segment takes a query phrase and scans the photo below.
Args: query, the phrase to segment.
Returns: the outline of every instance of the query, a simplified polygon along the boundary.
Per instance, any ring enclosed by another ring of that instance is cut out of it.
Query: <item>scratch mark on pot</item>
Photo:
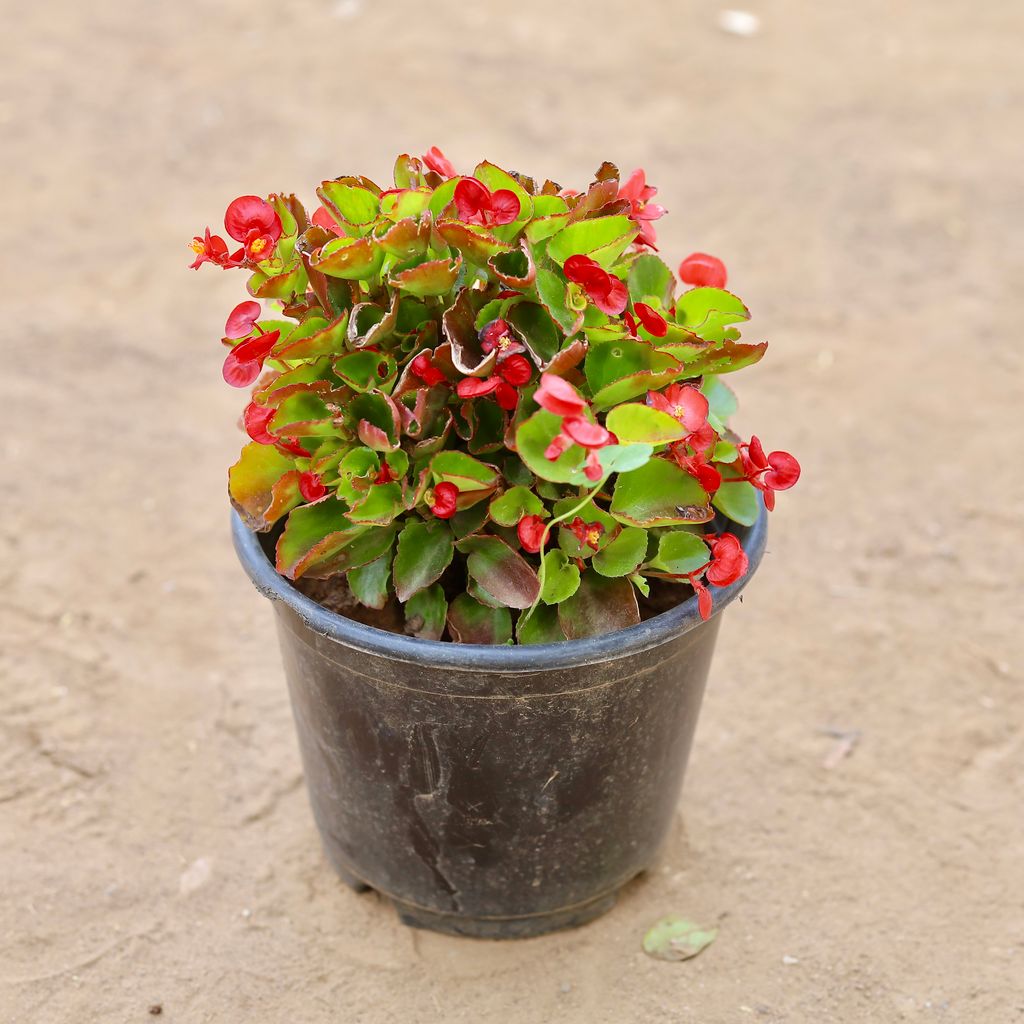
[[[546,790],[549,784],[561,773],[556,769],[543,785],[541,789],[542,794]]]

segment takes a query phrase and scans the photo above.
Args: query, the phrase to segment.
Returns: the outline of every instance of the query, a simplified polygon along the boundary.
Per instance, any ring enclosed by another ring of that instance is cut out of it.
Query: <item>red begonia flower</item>
[[[437,484],[434,489],[433,503],[431,505],[431,511],[438,519],[450,519],[456,511],[456,502],[460,489],[454,484],[446,481]]]
[[[232,259],[229,255],[227,244],[220,235],[211,235],[210,228],[206,227],[204,236],[195,236],[190,247],[196,255],[194,262],[189,265],[189,269],[197,269],[206,262],[211,262],[226,269],[234,264]]]
[[[498,404],[507,411],[514,410],[518,402],[518,389],[528,382],[532,374],[532,366],[522,355],[513,354],[498,363],[493,374],[485,379],[468,377],[458,383],[457,392],[460,397],[468,399],[484,396],[493,393]]]
[[[703,621],[707,621],[711,616],[713,605],[713,600],[710,591],[700,580],[695,577],[691,577],[690,582],[698,598],[698,608],[700,617]]]
[[[550,373],[542,373],[540,380],[540,385],[534,395],[534,399],[540,407],[553,414],[561,416],[571,416],[581,414],[587,407],[587,403],[573,386],[562,378]]]
[[[567,435],[560,433],[552,439],[544,453],[544,457],[549,461],[555,461],[566,451],[570,448],[573,442]]]
[[[563,268],[567,279],[582,286],[588,297],[602,312],[614,316],[622,314],[627,304],[628,292],[625,284],[615,276],[610,274],[591,258],[583,255],[573,255],[566,260]]]
[[[423,352],[415,357],[410,366],[411,372],[422,380],[429,386],[440,384],[446,380],[445,374],[432,364],[430,357],[427,353]]]
[[[244,253],[247,258],[255,263],[271,258],[277,241],[269,233],[261,232],[257,229],[252,229],[245,240]]]
[[[725,532],[719,535],[706,535],[705,540],[710,540],[711,561],[705,572],[705,577],[708,582],[718,586],[728,586],[746,574],[749,564],[749,560],[738,538],[732,533]]]
[[[260,374],[264,362],[280,335],[280,331],[276,330],[244,341],[231,349],[224,362],[222,372],[225,381],[233,387],[245,387],[254,382]]]
[[[453,196],[460,222],[491,226],[499,226],[511,223],[519,216],[521,205],[519,199],[512,191],[503,189],[492,193],[484,184],[475,178],[465,177],[458,182]]]
[[[672,384],[663,393],[648,392],[647,405],[673,416],[689,433],[699,432],[706,423],[710,405],[705,397],[695,386]]]
[[[523,345],[514,339],[506,322],[499,318],[486,325],[480,333],[481,350],[486,354],[498,350],[500,357],[522,353],[527,350]]]
[[[703,452],[693,456],[687,455],[685,451],[686,445],[685,439],[670,446],[670,452],[678,465],[695,478],[704,490],[710,495],[716,494],[722,483],[721,473],[712,465],[705,461],[705,456]]]
[[[667,334],[668,328],[667,321],[655,310],[650,306],[644,303],[635,303],[634,308],[639,320],[650,334],[659,338],[663,337]]]
[[[520,543],[524,550],[531,553],[535,553],[539,551],[546,527],[542,518],[537,515],[529,514],[522,517],[517,526],[517,532]]]
[[[269,432],[269,424],[276,413],[277,409],[252,402],[246,408],[243,415],[243,423],[248,436],[259,444],[266,445],[276,444],[279,439]]]
[[[397,479],[390,466],[385,460],[382,460],[379,470],[373,481],[374,484],[385,484],[393,482]]]
[[[565,417],[562,426],[562,430],[574,442],[588,449],[599,449],[612,443],[612,435],[603,426],[593,423],[581,416]]]
[[[801,470],[798,461],[790,453],[783,451],[774,451],[766,455],[760,440],[753,435],[749,444],[740,446],[740,454],[745,478],[764,493],[765,505],[771,511],[775,506],[775,491],[788,489],[794,486],[799,479]]]
[[[253,331],[255,324],[261,313],[261,307],[258,302],[249,300],[238,304],[229,315],[224,330],[224,337],[234,340],[245,337]]]
[[[327,489],[320,477],[317,473],[310,471],[302,473],[299,478],[298,485],[301,496],[308,502],[316,502],[327,494]]]
[[[336,235],[341,236],[345,236],[345,230],[336,218],[329,210],[321,205],[313,214],[311,220],[312,224],[326,230],[330,231]]]
[[[725,287],[727,280],[727,273],[724,263],[716,257],[703,253],[698,252],[690,255],[681,262],[678,272],[681,281],[692,286],[721,288]]]
[[[453,165],[438,147],[432,146],[422,157],[423,163],[431,170],[445,178],[450,178],[455,176],[457,172]]]
[[[279,216],[271,204],[256,196],[243,196],[232,201],[225,214],[225,229],[230,236],[237,241],[245,243],[249,240],[251,232],[256,231],[258,236],[267,236],[274,244],[282,235],[282,224]]]
[[[657,193],[657,189],[647,184],[644,169],[636,169],[620,188],[617,198],[629,201],[631,206],[630,216],[640,229],[638,244],[656,248],[656,233],[652,222],[667,213],[666,208],[649,202]]]
[[[588,523],[578,516],[568,525],[582,547],[586,545],[597,551],[604,531],[603,525],[599,522]]]
[[[306,458],[311,457],[311,452],[303,447],[295,438],[286,437],[276,438],[277,447],[291,454]]]

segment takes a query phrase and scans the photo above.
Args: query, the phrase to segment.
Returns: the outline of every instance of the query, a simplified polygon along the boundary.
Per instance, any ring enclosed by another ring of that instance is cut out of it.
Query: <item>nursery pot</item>
[[[450,933],[491,938],[524,937],[583,923],[611,908],[621,887],[649,866],[673,819],[722,611],[737,596],[759,563],[765,544],[765,511],[752,528],[737,530],[751,563],[747,575],[731,587],[714,590],[714,615],[702,623],[693,598],[634,627],[590,639],[524,647],[459,645],[400,636],[349,620],[305,597],[276,572],[260,538],[234,516],[234,543],[242,564],[258,589],[273,602],[312,809],[328,857],[341,878],[355,889],[373,888],[393,901],[403,923]]]

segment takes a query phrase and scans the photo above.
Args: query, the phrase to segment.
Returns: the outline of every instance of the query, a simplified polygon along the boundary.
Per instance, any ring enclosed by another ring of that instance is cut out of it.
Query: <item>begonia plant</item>
[[[664,214],[641,170],[625,180],[606,162],[583,193],[484,163],[462,176],[436,147],[423,157],[399,156],[391,189],[358,175],[322,182],[312,214],[292,195],[242,196],[227,206],[225,232],[238,246],[207,230],[193,241],[194,269],[206,263],[246,271],[249,296],[229,313],[223,333],[226,383],[253,390],[240,420],[249,440],[229,474],[230,501],[254,531],[278,530],[275,567],[289,580],[338,578],[367,609],[401,605],[408,634],[467,643],[539,643],[592,636],[638,623],[652,579],[692,587],[703,619],[712,613],[714,588],[730,585],[747,571],[747,555],[726,521],[749,525],[759,516],[759,492],[768,509],[800,476],[793,456],[738,437],[727,426],[737,401],[722,377],[760,361],[768,343],[739,340],[749,310],[726,288],[726,268],[716,257],[694,252],[674,271],[658,256],[654,221]]]

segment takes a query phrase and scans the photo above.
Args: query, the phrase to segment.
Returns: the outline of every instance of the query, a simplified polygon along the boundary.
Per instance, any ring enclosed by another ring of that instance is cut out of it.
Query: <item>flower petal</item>
[[[545,530],[544,520],[538,515],[527,514],[522,517],[517,526],[517,534],[521,545],[526,552],[535,553],[539,551]]]
[[[521,208],[520,200],[513,191],[503,189],[493,193],[490,198],[490,207],[493,218],[492,223],[498,226],[508,224],[516,220],[519,215]]]
[[[648,332],[652,335],[659,338],[663,337],[667,334],[668,328],[667,322],[659,313],[646,303],[638,302],[634,306],[635,311],[641,322]]]
[[[238,304],[229,315],[224,330],[224,336],[229,339],[237,339],[245,337],[252,332],[254,326],[262,311],[260,303],[250,300]]]
[[[436,146],[432,146],[422,157],[424,164],[431,170],[446,178],[454,177],[457,173],[456,169],[441,150]]]
[[[683,260],[679,267],[679,277],[682,282],[695,286],[704,287],[724,288],[727,281],[727,273],[724,263],[716,257],[703,253],[698,252],[692,254]]]
[[[278,439],[269,432],[268,426],[270,421],[276,413],[277,409],[252,402],[246,407],[243,416],[243,423],[246,431],[250,438],[260,444],[269,445],[277,443]]]
[[[587,409],[587,403],[570,383],[552,373],[541,374],[541,383],[534,395],[536,403],[549,412],[561,416],[575,416]]]
[[[279,215],[269,203],[257,196],[243,196],[232,201],[225,214],[225,229],[230,236],[237,241],[244,242],[249,232],[254,228],[259,229],[260,234],[269,234],[275,243],[280,237],[283,230]]]
[[[484,210],[490,209],[491,194],[484,184],[475,178],[467,177],[461,179],[456,186],[453,196],[457,211],[459,220],[470,223],[479,221]]]
[[[773,490],[785,490],[794,486],[799,479],[801,471],[798,461],[790,453],[783,451],[773,451],[768,455],[767,460],[771,468],[765,475],[763,479],[765,485]]]
[[[564,418],[562,426],[563,432],[576,443],[589,449],[601,448],[611,443],[611,435],[604,427],[589,421],[581,416],[572,416]]]

